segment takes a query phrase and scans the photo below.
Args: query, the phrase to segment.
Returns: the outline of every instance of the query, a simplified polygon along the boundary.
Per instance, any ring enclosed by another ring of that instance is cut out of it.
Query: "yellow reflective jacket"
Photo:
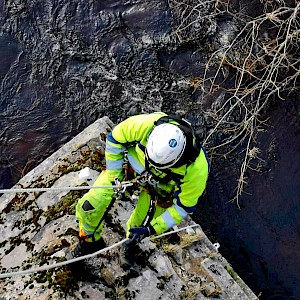
[[[173,205],[166,210],[162,215],[151,221],[151,223],[157,234],[161,234],[175,225],[180,223],[186,216],[194,211],[198,200],[205,189],[209,171],[209,162],[204,149],[201,147],[199,155],[192,163],[175,168],[170,168],[171,173],[174,174],[174,179],[164,184],[159,184],[159,187],[169,193],[173,193]],[[152,130],[156,121],[167,114],[158,112],[156,113],[138,115],[130,117],[116,126],[108,136],[106,142],[106,150],[105,154],[107,171],[112,179],[117,176],[122,181],[122,171],[124,152],[126,149],[128,152],[128,159],[134,171],[140,174],[145,170],[145,149],[148,137]],[[149,170],[157,177],[164,178],[166,174],[153,168]],[[180,180],[176,179],[180,176]]]

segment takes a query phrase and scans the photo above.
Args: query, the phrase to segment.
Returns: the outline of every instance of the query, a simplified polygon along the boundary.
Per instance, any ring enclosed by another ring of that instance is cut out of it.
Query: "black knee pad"
[[[82,206],[82,209],[85,211],[90,211],[95,209],[88,200],[85,200],[85,201]]]

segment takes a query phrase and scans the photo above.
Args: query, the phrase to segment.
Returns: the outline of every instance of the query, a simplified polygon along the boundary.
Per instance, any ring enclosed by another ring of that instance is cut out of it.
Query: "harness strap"
[[[150,223],[154,215],[155,210],[156,202],[157,195],[153,195],[155,194],[151,192],[152,188],[151,187],[150,194],[150,202],[148,210],[146,216],[141,225],[141,226],[145,226],[145,227],[149,226]]]
[[[145,157],[145,169],[149,172],[150,172],[153,177],[156,181],[158,181],[163,184],[166,184],[172,180],[176,181],[175,182],[179,181],[184,178],[184,175],[174,173],[168,169],[164,169],[164,170],[160,172],[166,176],[162,177],[161,177],[157,175],[152,171],[150,170],[154,167],[150,167],[150,165],[147,159]]]

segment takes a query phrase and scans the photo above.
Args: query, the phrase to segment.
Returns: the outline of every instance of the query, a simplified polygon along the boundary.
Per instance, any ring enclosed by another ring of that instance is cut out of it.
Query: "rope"
[[[164,236],[179,232],[186,229],[194,227],[200,227],[200,225],[198,224],[193,224],[195,225],[190,225],[185,227],[174,230],[173,231],[164,233],[157,236],[151,237],[153,238],[148,237],[143,240],[147,241],[150,240],[150,241],[155,239],[160,238]]]
[[[24,275],[24,274],[40,272],[66,265],[86,259],[93,257],[101,253],[105,252],[114,248],[122,244],[128,240],[127,238],[124,239],[112,245],[97,251],[97,252],[65,261],[44,266],[38,268],[34,268],[20,271],[3,273],[0,274],[0,279],[3,278],[11,277],[19,275]],[[194,224],[196,225],[192,225],[188,226],[169,232],[150,238],[149,237],[144,239],[144,241],[152,240],[181,231],[190,228],[198,226],[201,226],[198,224]]]
[[[135,184],[138,184],[144,186],[146,182],[147,183],[151,185],[155,185],[157,184],[148,173],[145,173],[145,174],[137,176],[136,178],[130,181],[126,181],[120,182],[116,177],[114,181],[116,183],[111,185],[95,186],[86,186],[66,187],[68,186],[62,187],[54,187],[26,188],[18,188],[4,189],[0,189],[0,194],[10,193],[37,192],[46,192],[51,191],[55,192],[60,191],[83,190],[96,189],[102,188],[107,189],[116,189],[116,193],[121,193],[125,192],[126,188]]]
[[[53,187],[45,188],[47,187],[41,188],[25,188],[5,189],[0,189],[0,194],[3,193],[11,193],[34,192],[61,191],[80,190],[97,189],[101,188],[112,189],[116,187],[120,187],[117,185],[110,185],[106,186],[105,185],[101,186],[86,186],[66,187]],[[121,185],[123,187],[131,186],[134,183],[130,182],[122,182]]]
[[[97,255],[101,253],[114,248],[124,243],[127,239],[126,239],[121,240],[121,241],[110,246],[97,251],[97,252],[83,256],[72,259],[54,264],[26,270],[13,272],[4,273],[0,274],[0,278],[12,277],[13,276],[39,272],[43,271],[62,266],[66,265],[83,260]]]

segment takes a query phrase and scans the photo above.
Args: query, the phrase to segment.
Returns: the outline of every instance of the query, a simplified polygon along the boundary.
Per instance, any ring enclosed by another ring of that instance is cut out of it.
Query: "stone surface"
[[[229,266],[200,228],[189,218],[179,226],[195,226],[176,233],[176,243],[170,244],[167,238],[141,241],[135,264],[131,270],[123,269],[120,265],[121,246],[115,247],[87,260],[79,265],[71,265],[39,272],[5,278],[0,281],[0,299],[85,299],[138,299],[142,300],[171,299],[208,299],[218,296],[218,299],[258,299],[232,269],[228,272]],[[79,195],[71,192],[55,193],[48,192],[34,194],[34,202],[29,194],[25,195],[23,203],[18,203],[12,198],[13,206],[5,195],[0,198],[1,203],[5,202],[5,207],[1,214],[1,229],[3,241],[0,245],[0,261],[2,273],[51,265],[64,259],[77,240],[78,229],[76,219],[69,209],[76,204]],[[56,187],[61,186],[71,187],[85,183],[92,185],[99,172],[81,163],[91,164],[88,158],[83,160],[87,153],[95,153],[93,147],[99,147],[104,143],[97,138],[100,132],[107,133],[106,129],[114,125],[107,117],[95,122],[22,179],[17,185],[29,186],[43,185]],[[108,247],[124,239],[125,224],[134,206],[135,200],[124,202],[116,201],[104,223],[103,237]],[[70,207],[63,206],[63,200],[68,195],[75,203],[67,202]],[[77,167],[81,171],[71,171]],[[77,156],[78,160],[68,158]]]
[[[29,253],[27,253],[27,248],[25,244],[20,244],[22,245],[17,246],[8,254],[3,257],[1,261],[1,266],[8,269],[8,268],[12,268],[19,267],[22,263],[24,260],[28,258]]]
[[[46,225],[41,228],[32,238],[32,242],[34,245],[34,250],[38,252],[44,247],[48,247],[50,243],[66,233],[69,228],[76,230],[77,228],[76,220],[75,216],[71,216],[67,215],[55,220],[51,221]]]
[[[86,168],[80,171],[67,174],[57,179],[52,186],[53,187],[68,187],[68,183],[73,185],[71,186],[79,186],[83,184],[83,183],[87,183],[94,182],[97,177],[99,176],[99,172],[92,170],[90,170],[87,166]],[[44,210],[46,211],[48,207],[58,202],[61,197],[66,195],[68,193],[68,189],[67,191],[57,192],[50,191],[48,192],[43,193],[42,195],[37,198],[36,203],[39,208]]]

